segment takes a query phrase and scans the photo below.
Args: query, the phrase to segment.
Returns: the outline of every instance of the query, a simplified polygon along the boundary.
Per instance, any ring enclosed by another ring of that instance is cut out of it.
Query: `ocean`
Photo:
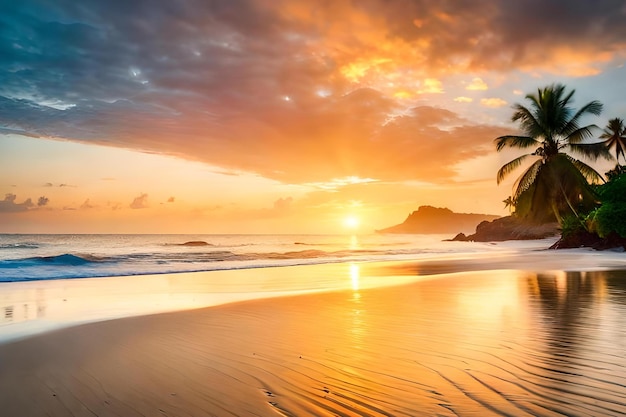
[[[509,242],[493,243],[451,242],[443,240],[452,236],[444,235],[396,235],[380,234],[354,235],[175,235],[171,234],[137,235],[118,234],[102,235],[0,234],[0,282],[6,282],[155,274],[255,268],[343,262],[382,261],[432,258],[446,256],[509,251],[531,246],[537,246],[537,242]]]

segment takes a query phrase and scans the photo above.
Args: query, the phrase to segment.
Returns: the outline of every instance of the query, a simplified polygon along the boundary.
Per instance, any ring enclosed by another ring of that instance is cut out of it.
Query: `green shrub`
[[[613,178],[607,183],[598,188],[598,193],[602,203],[600,207],[592,212],[588,217],[590,229],[601,237],[606,237],[613,232],[617,233],[620,237],[626,237],[626,174],[621,175]]]
[[[626,204],[626,173],[612,179],[608,182],[598,187],[598,193],[603,204],[606,203],[621,203]]]
[[[592,222],[594,230],[600,237],[606,237],[613,232],[617,233],[620,236],[626,238],[626,204],[622,203],[603,203],[602,206],[595,211]]]
[[[572,214],[567,216],[563,217],[561,225],[561,231],[562,237],[568,237],[581,231],[586,230],[584,225],[579,218]]]

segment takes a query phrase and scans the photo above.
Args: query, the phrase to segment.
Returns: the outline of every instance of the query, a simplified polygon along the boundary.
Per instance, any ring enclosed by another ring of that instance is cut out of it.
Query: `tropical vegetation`
[[[496,175],[498,183],[527,161],[533,162],[514,183],[513,194],[510,201],[515,203],[515,215],[529,221],[539,223],[553,221],[563,222],[564,216],[571,213],[578,218],[580,212],[590,212],[598,204],[598,196],[591,184],[603,182],[602,176],[593,168],[571,155],[579,155],[595,161],[598,157],[611,158],[606,141],[589,143],[597,126],[592,124],[581,126],[583,116],[600,114],[603,107],[599,101],[591,101],[576,111],[572,106],[574,90],[567,92],[564,85],[556,84],[537,90],[536,94],[529,94],[525,97],[529,105],[515,104],[512,121],[518,122],[522,135],[502,135],[495,140],[497,152],[507,148],[532,149],[533,151],[518,157],[502,166]]]
[[[574,247],[590,243],[599,247],[626,246],[626,127],[622,118],[611,118],[603,130],[594,125],[581,125],[583,116],[598,115],[602,112],[602,103],[593,100],[576,111],[572,106],[574,90],[567,92],[562,84],[554,84],[527,95],[528,106],[515,103],[512,121],[519,123],[521,135],[506,135],[495,138],[496,150],[501,151],[507,148],[532,149],[532,151],[516,158],[502,166],[496,175],[498,183],[526,162],[532,162],[514,183],[512,195],[502,202],[512,210],[514,216],[530,222],[559,221],[562,233],[561,243]],[[616,163],[615,167],[606,173],[604,178],[593,168],[572,155],[578,155],[593,161],[599,158],[614,159]],[[600,134],[596,141],[590,143],[594,130],[600,130]]]
[[[614,118],[609,121],[600,138],[603,139],[606,147],[615,149],[615,156],[616,164],[615,168],[606,173],[607,177],[611,179],[618,176],[625,171],[625,167],[619,164],[619,159],[620,155],[626,162],[625,148],[626,150],[626,127],[624,124],[623,119],[619,118]]]

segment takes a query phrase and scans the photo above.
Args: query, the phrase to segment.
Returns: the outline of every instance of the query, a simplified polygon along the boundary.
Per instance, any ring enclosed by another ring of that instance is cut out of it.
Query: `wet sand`
[[[201,309],[104,321],[60,330],[0,345],[0,410],[6,416],[366,416],[465,416],[509,415],[514,416],[614,416],[626,413],[626,271],[546,272],[503,270],[449,273],[383,288],[365,288],[360,285],[365,276],[414,275],[415,264],[379,265],[353,279],[349,287],[334,291],[249,301]]]

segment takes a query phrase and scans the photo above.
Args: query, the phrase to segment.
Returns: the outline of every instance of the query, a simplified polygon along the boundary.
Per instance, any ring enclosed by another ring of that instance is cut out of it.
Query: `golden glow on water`
[[[356,264],[352,263],[351,265],[350,263],[350,272],[351,284],[353,291],[358,292],[359,288],[360,272],[360,268],[358,264]]]

